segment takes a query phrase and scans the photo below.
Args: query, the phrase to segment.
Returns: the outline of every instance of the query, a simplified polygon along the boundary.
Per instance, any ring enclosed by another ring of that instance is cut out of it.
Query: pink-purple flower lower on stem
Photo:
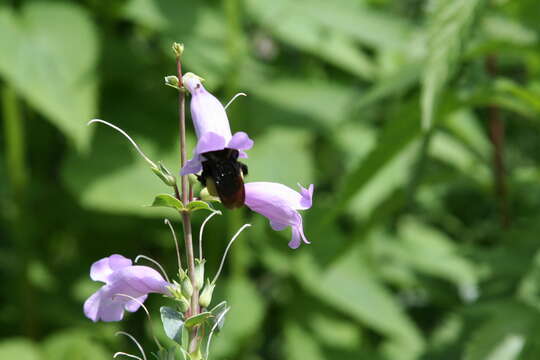
[[[191,73],[186,73],[183,77],[183,83],[185,87],[191,94],[190,108],[194,127],[198,141],[192,157],[181,170],[181,175],[185,175],[197,173],[202,170],[202,163],[205,159],[203,154],[208,152],[222,150],[227,148],[238,150],[240,159],[248,157],[245,151],[251,149],[253,142],[245,132],[231,133],[229,121],[224,107],[219,100],[205,89],[201,82],[201,78]]]
[[[292,230],[292,238],[288,245],[294,249],[298,248],[302,242],[309,244],[310,243],[304,234],[302,218],[298,210],[308,210],[312,205],[312,201],[314,186],[312,183],[307,189],[299,185],[301,190],[298,192],[282,184],[270,182],[251,182],[245,184],[245,205],[252,210],[261,214],[270,220],[270,224],[273,230],[280,231],[290,226]]]
[[[165,280],[159,272],[147,266],[132,265],[132,261],[120,255],[115,254],[95,262],[91,267],[90,276],[92,280],[106,283],[102,287],[88,298],[84,304],[84,312],[87,317],[93,321],[118,321],[122,319],[124,315],[124,311],[134,312],[138,310],[141,305],[146,299],[149,293],[160,293],[165,295],[169,295],[168,287],[172,285]]]

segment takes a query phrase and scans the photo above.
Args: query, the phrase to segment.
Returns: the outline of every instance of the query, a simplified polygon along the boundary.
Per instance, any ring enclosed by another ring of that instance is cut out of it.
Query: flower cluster
[[[188,196],[186,176],[194,174],[203,186],[201,197],[206,193],[219,199],[226,208],[236,208],[244,206],[268,218],[272,230],[280,231],[290,227],[293,234],[288,247],[296,249],[303,243],[309,243],[304,233],[302,216],[299,211],[309,209],[312,205],[314,186],[301,187],[298,192],[282,184],[270,182],[243,182],[249,168],[238,160],[247,157],[247,152],[255,144],[245,132],[232,133],[226,111],[220,101],[203,87],[200,77],[188,72],[181,79],[171,76],[165,78],[166,84],[181,90],[180,85],[191,94],[190,108],[197,141],[192,157],[181,169],[182,183],[182,198],[175,178],[162,163],[154,163],[123,130],[105,121],[96,119],[91,121],[106,124],[119,132],[127,138],[158,177],[168,186],[174,188],[175,196],[167,194],[158,195],[153,206],[164,206],[173,208],[182,215],[186,248],[187,269],[183,267],[175,232],[170,222],[166,220],[172,232],[176,247],[178,264],[178,280],[170,280],[162,266],[153,259],[141,255],[135,259],[144,258],[153,262],[159,267],[161,273],[148,266],[135,265],[131,260],[121,255],[115,254],[97,261],[90,268],[90,278],[104,284],[84,302],[84,314],[93,321],[121,321],[126,311],[135,313],[141,306],[150,317],[144,303],[149,293],[160,293],[174,302],[174,307],[161,307],[160,311],[166,335],[178,345],[184,358],[188,360],[208,359],[208,350],[214,331],[219,330],[229,309],[226,300],[210,309],[212,295],[230,247],[238,236],[249,224],[243,225],[233,237],[225,251],[217,273],[211,281],[207,278],[205,282],[202,234],[205,224],[213,216],[220,213],[201,200],[194,201],[191,187]],[[207,209],[213,212],[201,225],[199,240],[199,256],[195,259],[190,228],[190,213],[198,209]],[[170,359],[176,348],[163,348],[156,339],[160,349],[156,356],[160,359]],[[178,62],[183,48],[173,46]],[[115,354],[140,359],[136,356],[120,352]],[[184,144],[185,135],[182,130],[180,144]],[[201,350],[203,342],[207,345],[205,355]],[[130,334],[119,332],[135,341]],[[185,95],[180,93],[181,105]],[[137,343],[145,359],[143,348]]]
[[[201,78],[191,73],[186,73],[183,78],[183,83],[192,96],[190,106],[194,126],[198,141],[192,159],[188,161],[182,170],[182,175],[196,173],[202,170],[204,162],[211,162],[213,152],[230,149],[238,151],[238,157],[243,158],[247,157],[246,151],[253,147],[253,142],[246,133],[240,131],[231,136],[230,124],[225,109],[218,99],[206,90],[201,82]],[[308,209],[312,206],[313,184],[307,189],[300,186],[300,193],[297,192],[282,184],[269,182],[253,182],[243,185],[245,205],[253,211],[257,212],[269,219],[272,229],[279,231],[291,226],[292,232],[292,239],[289,243],[290,248],[298,248],[302,242],[309,243],[304,233],[303,228],[302,218],[298,211]]]

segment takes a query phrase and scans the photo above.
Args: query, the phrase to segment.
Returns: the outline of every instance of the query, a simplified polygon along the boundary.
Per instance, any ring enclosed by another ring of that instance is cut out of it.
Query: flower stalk
[[[191,220],[189,211],[181,211],[180,215],[182,219],[188,271],[188,275],[192,285],[193,291],[190,301],[189,317],[199,314],[199,291],[196,286],[195,259],[193,248],[193,242]],[[185,166],[187,156],[186,147],[185,105],[185,91],[184,89],[181,58],[183,50],[183,45],[174,42],[172,51],[175,53],[177,68],[177,74],[179,82],[178,100],[179,112],[179,127],[180,149],[181,169]],[[192,190],[188,188],[188,175],[181,175],[181,198],[176,187],[175,193],[176,197],[186,206],[192,199]],[[199,328],[195,327],[190,330],[189,339],[189,352],[191,353],[197,350],[199,338],[197,334]]]

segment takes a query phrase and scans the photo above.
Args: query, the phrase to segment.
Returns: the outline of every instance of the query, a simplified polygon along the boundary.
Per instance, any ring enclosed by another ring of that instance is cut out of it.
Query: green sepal
[[[172,208],[178,211],[184,211],[185,209],[181,201],[177,199],[173,196],[168,194],[160,194],[155,197],[151,207],[165,207]]]
[[[221,202],[219,198],[220,197],[218,197],[211,195],[210,194],[207,187],[205,187],[200,191],[199,196],[200,198],[205,201],[220,202]]]
[[[200,210],[204,210],[215,211],[207,202],[201,201],[193,201],[188,204],[187,209],[188,211],[193,212]]]
[[[212,298],[214,289],[216,285],[215,283],[209,283],[211,282],[207,279],[206,285],[204,287],[199,298],[199,304],[204,308],[208,307],[210,305]]]
[[[191,298],[191,297],[193,293],[193,286],[191,280],[187,275],[182,281],[181,279],[181,287],[182,293],[187,299]]]
[[[195,284],[194,284],[196,289],[199,290],[204,286],[204,282],[205,264],[206,260],[204,259],[200,259],[196,258],[195,261]]]
[[[201,324],[214,315],[210,312],[203,312],[199,314],[189,318],[185,321],[185,325],[187,328],[191,328],[197,325]]]
[[[203,356],[201,351],[200,346],[195,351],[189,354],[190,358],[190,360],[203,360]]]

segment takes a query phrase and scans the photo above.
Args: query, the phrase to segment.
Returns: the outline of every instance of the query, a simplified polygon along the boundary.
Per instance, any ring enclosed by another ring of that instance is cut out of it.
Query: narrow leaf
[[[205,210],[214,211],[214,210],[207,202],[201,201],[192,201],[187,205],[187,209],[191,212],[194,212],[200,210]]]
[[[186,327],[190,328],[194,326],[198,325],[204,322],[208,319],[214,315],[210,312],[204,312],[197,315],[191,317],[186,320],[185,325]]]
[[[161,194],[156,196],[151,206],[152,207],[167,207],[175,209],[179,211],[181,211],[185,209],[181,201],[180,201],[174,197],[168,194]]]
[[[421,102],[422,114],[422,126],[425,131],[431,127],[441,93],[453,74],[458,63],[465,44],[470,38],[472,25],[478,17],[485,4],[485,0],[456,0],[454,1],[436,1],[431,16],[431,23],[429,27],[428,54],[423,74]]]

